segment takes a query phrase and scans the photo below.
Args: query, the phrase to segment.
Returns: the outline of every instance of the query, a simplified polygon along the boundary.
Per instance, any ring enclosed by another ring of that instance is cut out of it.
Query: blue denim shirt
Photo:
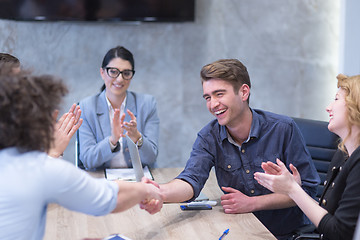
[[[276,162],[276,158],[282,160],[288,168],[290,163],[296,166],[301,175],[302,181],[302,187],[310,196],[315,197],[320,180],[310,155],[305,146],[305,142],[295,122],[289,117],[259,110],[252,110],[253,118],[249,138],[240,147],[229,142],[226,127],[218,124],[217,120],[213,120],[200,131],[195,142],[189,159],[184,170],[176,177],[185,181],[192,185],[194,192],[194,196],[191,200],[195,199],[199,194],[205,183],[208,178],[211,168],[214,166],[219,187],[223,186],[235,188],[248,196],[255,196],[273,193],[258,184],[253,175],[258,171],[262,172],[261,163],[268,161]],[[254,212],[255,216],[276,236],[282,236],[288,234],[296,228],[309,222],[308,220],[298,207],[292,207],[278,210],[266,210]]]

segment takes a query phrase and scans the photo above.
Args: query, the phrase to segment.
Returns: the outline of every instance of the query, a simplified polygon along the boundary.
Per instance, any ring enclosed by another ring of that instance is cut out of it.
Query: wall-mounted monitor
[[[195,20],[195,0],[0,0],[0,19],[6,19],[22,21],[112,21],[130,21],[153,22],[191,22]]]

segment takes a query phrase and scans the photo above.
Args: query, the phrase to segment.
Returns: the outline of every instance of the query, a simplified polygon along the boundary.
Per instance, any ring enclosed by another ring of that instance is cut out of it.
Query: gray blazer
[[[83,123],[79,130],[79,159],[84,165],[86,169],[98,169],[110,167],[110,161],[117,152],[112,152],[109,143],[109,138],[111,135],[111,127],[108,107],[104,91],[94,96],[86,98],[79,103],[82,113]],[[129,109],[135,116],[137,120],[137,127],[139,131],[143,136],[143,144],[139,150],[140,157],[143,165],[153,165],[156,160],[158,153],[159,125],[159,120],[157,112],[157,104],[155,98],[151,95],[135,93],[127,90],[127,95],[125,109]],[[131,167],[129,151],[125,139],[123,139],[124,155],[127,165]],[[131,121],[130,116],[126,113],[125,121]]]

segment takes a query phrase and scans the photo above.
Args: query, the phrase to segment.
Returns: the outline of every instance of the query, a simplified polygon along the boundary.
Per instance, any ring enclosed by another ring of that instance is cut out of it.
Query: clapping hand
[[[75,104],[73,104],[67,113],[63,114],[61,118],[56,122],[54,129],[54,140],[48,154],[53,157],[58,157],[62,155],[70,141],[72,137],[82,124],[83,120],[80,119],[81,113],[80,107]],[[59,113],[57,109],[54,113],[55,120]]]

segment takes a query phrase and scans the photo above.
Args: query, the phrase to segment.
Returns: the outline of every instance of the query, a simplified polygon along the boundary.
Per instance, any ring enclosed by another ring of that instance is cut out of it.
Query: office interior
[[[136,73],[128,90],[154,95],[157,101],[160,120],[160,131],[159,154],[156,167],[183,167],[187,161],[197,132],[214,117],[208,112],[203,98],[199,72],[203,65],[222,58],[237,58],[247,66],[252,83],[250,106],[290,116],[328,121],[328,115],[324,109],[333,98],[336,91],[336,74],[341,73],[353,75],[360,73],[360,35],[358,28],[360,17],[356,12],[360,5],[357,0],[281,0],[277,1],[259,0],[195,0],[195,22],[108,22],[24,21],[0,20],[0,52],[7,52],[18,57],[24,67],[30,69],[39,74],[50,74],[63,78],[70,90],[63,103],[61,112],[65,112],[71,105],[88,96],[98,93],[103,83],[99,71],[103,57],[110,48],[121,45],[129,49],[134,55]],[[75,162],[75,142],[73,138],[64,155],[64,160]]]

